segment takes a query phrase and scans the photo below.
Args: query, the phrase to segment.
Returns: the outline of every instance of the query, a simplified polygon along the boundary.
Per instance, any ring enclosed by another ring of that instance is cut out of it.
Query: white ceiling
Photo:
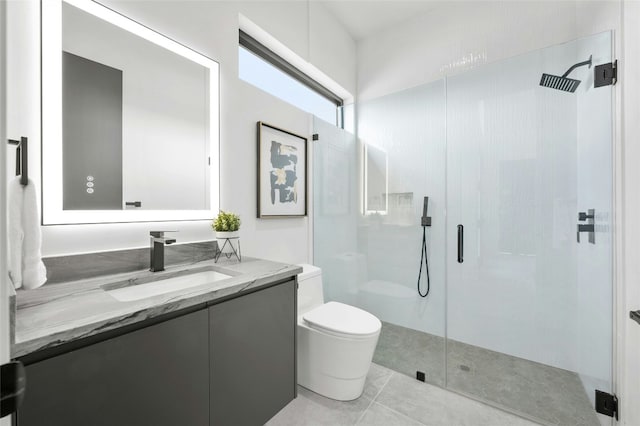
[[[318,0],[338,19],[355,40],[359,40],[408,20],[412,18],[426,13],[442,4],[442,1],[422,0]]]

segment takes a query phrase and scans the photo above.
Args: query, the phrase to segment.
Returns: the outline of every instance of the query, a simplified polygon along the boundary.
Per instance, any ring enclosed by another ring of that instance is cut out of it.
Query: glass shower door
[[[494,63],[447,79],[447,387],[548,424],[600,425],[593,403],[595,388],[611,393],[612,330],[612,87],[593,88],[593,68],[580,67],[569,76],[582,81],[574,94],[539,86],[542,73],[561,75],[567,68],[592,56],[594,65],[611,62],[612,34],[608,32]],[[594,222],[594,231],[577,233],[577,224],[587,225]],[[594,217],[579,221],[579,211]]]

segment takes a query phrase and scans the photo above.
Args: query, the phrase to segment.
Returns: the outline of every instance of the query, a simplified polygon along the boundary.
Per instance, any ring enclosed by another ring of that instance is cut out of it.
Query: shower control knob
[[[579,215],[578,220],[581,221],[585,221],[588,219],[594,219],[594,214],[590,212],[588,214],[585,212],[579,212]]]
[[[579,212],[578,217],[578,221],[582,222],[586,221],[586,224],[577,224],[577,242],[580,243],[580,233],[585,231],[588,235],[589,243],[595,244],[595,209],[590,209],[585,212]]]

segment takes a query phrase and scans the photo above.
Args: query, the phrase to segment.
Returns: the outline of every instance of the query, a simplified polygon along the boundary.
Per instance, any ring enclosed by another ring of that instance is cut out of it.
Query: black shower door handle
[[[462,224],[460,224],[456,226],[458,230],[457,237],[457,259],[458,263],[463,263],[463,247],[464,229]]]

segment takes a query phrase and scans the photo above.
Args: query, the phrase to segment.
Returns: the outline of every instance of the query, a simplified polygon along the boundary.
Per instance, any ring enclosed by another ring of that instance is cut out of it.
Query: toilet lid
[[[304,314],[303,317],[304,321],[313,327],[347,335],[363,336],[377,333],[381,328],[381,324],[380,320],[370,313],[355,307],[337,302],[328,302]]]

